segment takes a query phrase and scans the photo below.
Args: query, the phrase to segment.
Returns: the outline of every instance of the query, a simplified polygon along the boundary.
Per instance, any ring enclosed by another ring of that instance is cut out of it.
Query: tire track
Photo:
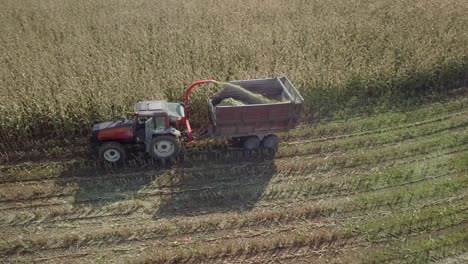
[[[233,187],[229,182],[238,181],[238,178],[231,175],[228,180],[216,178],[209,178],[204,182],[199,185],[209,184],[214,185],[225,184],[224,189],[228,189]],[[393,161],[397,161],[409,156],[413,158],[419,156],[412,154],[399,157],[395,157],[385,160],[383,164],[379,161],[380,166],[385,166],[385,167],[408,164],[411,163],[418,162],[418,159],[409,159],[402,163],[398,163],[393,165],[389,164]],[[52,195],[43,197],[33,197],[29,199],[20,200],[20,199],[15,200],[15,202],[41,200],[55,198],[58,196],[53,194]],[[442,156],[466,151],[466,148],[462,146],[462,149],[457,151],[449,147],[450,151],[435,156],[434,158]],[[285,172],[293,175],[297,175],[296,171],[285,168],[274,171],[277,175]],[[107,200],[105,197],[104,198],[100,198],[81,201],[80,203],[83,204]],[[19,206],[13,206],[6,208],[10,210],[22,208],[23,209],[28,208],[28,205],[23,204]],[[365,166],[370,164],[357,163],[350,167],[344,167],[340,169],[356,168],[360,166]],[[244,185],[240,184],[236,185],[237,187],[244,186],[253,186],[258,185],[258,182],[252,181]],[[422,154],[421,160],[427,160],[426,156],[432,151],[430,150]],[[249,174],[248,178],[261,178],[261,172],[264,170],[259,166],[258,166],[260,177],[253,177]],[[204,188],[202,189],[193,189],[192,192],[199,192],[205,190],[211,190],[208,188]],[[175,193],[166,193],[162,192],[160,195],[156,194],[152,196],[169,195],[174,195]],[[160,188],[184,186],[182,185],[173,185],[169,186],[161,186],[157,188]],[[37,205],[32,205],[31,208],[48,206],[46,205],[39,206]],[[323,170],[319,167],[315,167],[316,170],[323,172]],[[303,169],[299,168],[299,173],[303,173]],[[240,171],[235,171],[234,174],[240,174]],[[57,195],[60,196],[72,196],[73,194],[67,195]],[[226,174],[226,170],[218,173]],[[138,187],[136,190],[140,190],[142,187]],[[13,202],[13,201],[2,202],[4,203]],[[127,189],[128,191],[132,191],[132,189]],[[169,176],[174,178],[174,175]],[[126,178],[129,176],[122,176]],[[338,171],[335,168],[334,171]]]
[[[202,186],[207,184],[217,186],[222,188],[224,183],[224,189],[228,189],[233,187],[232,182],[236,182],[240,179],[235,174],[243,174],[238,171],[234,171],[234,175],[229,176],[228,180],[221,178],[208,178],[200,183]],[[0,205],[11,202],[20,202],[51,199],[59,197],[74,196],[73,192],[68,194],[54,194],[43,196],[38,196],[27,199],[19,199],[4,201],[0,201]],[[262,181],[264,177],[260,174],[264,171],[260,165],[257,171],[261,177],[256,176],[252,177],[252,173],[246,174],[246,178],[252,178],[249,183],[239,184],[235,185],[238,187],[243,186],[254,186],[260,183],[254,179]],[[24,209],[30,207],[26,204],[22,204],[18,206],[12,206],[4,208],[0,208],[2,210]],[[277,175],[285,172],[290,175],[297,176],[297,171],[286,169],[284,170],[276,170],[275,173]],[[403,159],[405,157],[395,157],[384,162],[387,164],[380,164],[380,166],[391,167],[395,167],[395,164],[392,166],[389,163],[395,160]],[[102,198],[84,200],[79,203],[83,204],[108,200],[104,197]],[[435,156],[434,158],[458,153],[459,152],[449,147],[450,151]],[[175,185],[162,186],[157,186],[158,189],[171,188],[185,186],[183,185]],[[409,159],[404,162],[396,165],[406,165],[405,164],[418,162],[418,159]],[[209,190],[213,190],[213,188],[204,188],[198,189],[194,188],[190,192],[197,192]],[[151,196],[172,195],[177,194],[174,192],[163,192]],[[40,205],[35,204],[30,206],[33,208],[46,206],[48,204]],[[139,190],[142,188],[138,186],[136,189],[127,188],[126,191]],[[425,157],[429,153],[423,153],[421,157]],[[355,164],[354,168],[360,165],[367,165],[365,164]],[[299,173],[303,174],[303,170],[299,168]],[[413,158],[418,156],[413,154],[410,156]],[[227,173],[225,171],[219,173],[223,175]],[[467,151],[464,147],[460,152]],[[322,168],[317,170],[323,172]],[[422,160],[427,160],[427,158],[422,158]],[[175,177],[175,175],[170,175],[170,177]],[[215,188],[215,190],[220,190],[220,188]],[[341,169],[347,169],[346,167]],[[62,191],[60,189],[56,191]],[[188,193],[188,190],[184,191]]]
[[[406,136],[401,140],[384,144],[376,144],[373,146],[365,146],[369,150],[370,149],[375,149],[381,147],[390,146],[395,145],[402,142],[412,142],[416,141],[439,134],[443,132],[455,130],[460,129],[460,125],[463,129],[467,124],[462,123],[454,126],[433,131],[425,132],[420,135],[409,137],[411,136]],[[5,179],[0,180],[0,184],[4,184],[20,182],[24,183],[31,182],[31,183],[36,182],[43,180],[51,180],[56,177],[51,176],[47,176],[47,177],[19,179],[8,179],[5,177],[1,177]],[[341,153],[340,149],[330,152],[325,151],[324,153],[322,147],[320,147],[320,153],[315,153],[312,150],[312,154],[301,153],[304,158],[306,157],[321,158],[321,157]],[[74,163],[71,163],[72,167],[72,171],[83,171],[84,168],[88,168],[88,170],[94,167],[96,168],[103,167],[96,163],[88,163],[89,166],[86,165],[85,163],[74,165]],[[294,157],[298,154],[292,151],[289,155],[284,148],[280,152],[278,156],[275,160],[280,160]],[[148,164],[147,162],[142,160],[139,166],[150,166],[150,168],[154,168],[155,163],[151,159]],[[355,148],[347,148],[346,151],[351,151],[360,149],[364,146],[360,146]],[[253,153],[254,158],[263,156],[263,153]],[[227,156],[231,156],[236,152],[232,152],[230,153],[222,153]],[[123,169],[127,171],[131,171],[133,166],[128,167]],[[182,168],[190,169],[186,167],[188,164],[181,163]],[[242,151],[237,151],[240,156],[246,154]],[[196,161],[196,157],[193,157],[188,160],[190,164],[190,160]],[[110,172],[113,170],[111,165],[109,167]],[[142,173],[140,172],[133,172],[132,176],[136,173]],[[223,161],[223,158],[219,158],[219,160]],[[227,164],[223,166],[230,166],[230,164]],[[209,154],[211,155],[214,153],[210,152]],[[106,177],[104,176],[97,176],[100,177]],[[133,168],[134,170],[139,168]],[[69,173],[74,174],[70,171]],[[280,153],[283,152],[283,155]],[[305,146],[301,146],[304,148]],[[203,170],[204,168],[200,168]]]
[[[388,132],[425,125],[442,121],[446,120],[450,118],[467,114],[468,110],[463,110],[440,117],[429,119],[422,121],[410,123],[408,124],[367,131],[352,133],[345,134],[328,137],[320,137],[315,139],[299,141],[300,142],[286,142],[287,145],[293,145],[314,142],[320,142],[360,136],[363,136]],[[307,138],[314,135],[310,135],[298,133],[297,135],[287,135],[281,137],[284,139],[293,138]],[[72,145],[74,149],[79,148],[86,148],[86,144],[80,145],[79,146],[78,142],[87,142],[87,139],[82,139],[81,141],[77,141]],[[40,152],[37,156],[42,157],[50,151],[49,149],[44,150],[44,153],[40,153],[41,151],[36,148],[31,147],[30,149],[35,149],[36,152]],[[307,126],[302,126],[294,131],[302,131],[310,129],[316,129],[315,127]],[[84,151],[82,155],[78,152],[75,153],[75,156],[80,156],[84,158],[88,155],[84,153],[89,151]],[[2,154],[3,157],[8,157],[15,155],[4,151]],[[14,160],[14,158],[3,158],[7,160],[6,164],[14,162],[9,160]],[[203,146],[202,149],[194,148],[193,152],[203,151]],[[220,150],[225,150],[227,146],[223,146]],[[58,146],[53,145],[53,149]],[[27,151],[26,153],[21,155],[23,156],[26,155]],[[187,154],[191,154],[190,150]],[[61,147],[66,149],[66,146]],[[67,160],[73,160],[71,159],[64,159]],[[22,158],[24,160],[28,159]]]

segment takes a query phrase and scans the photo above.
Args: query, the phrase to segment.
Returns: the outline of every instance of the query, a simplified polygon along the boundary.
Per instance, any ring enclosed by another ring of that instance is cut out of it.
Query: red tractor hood
[[[124,140],[133,138],[134,134],[133,127],[133,121],[129,120],[123,120],[121,121],[107,122],[99,123],[94,125],[92,131],[92,141],[96,142],[100,141],[119,140]]]
[[[133,126],[133,121],[131,120],[122,120],[120,121],[112,121],[94,124],[92,129],[93,131],[109,129],[116,128],[120,127]]]

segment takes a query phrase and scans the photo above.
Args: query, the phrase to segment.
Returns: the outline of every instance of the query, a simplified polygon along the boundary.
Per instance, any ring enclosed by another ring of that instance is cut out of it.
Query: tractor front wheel
[[[168,135],[163,135],[159,136],[156,136],[156,137],[152,139],[150,147],[150,153],[153,159],[169,159],[174,158],[178,156],[180,152],[180,144],[176,137]]]
[[[106,142],[100,146],[98,150],[100,159],[111,163],[117,163],[122,161],[125,160],[126,156],[126,152],[124,148],[120,143],[116,142]]]

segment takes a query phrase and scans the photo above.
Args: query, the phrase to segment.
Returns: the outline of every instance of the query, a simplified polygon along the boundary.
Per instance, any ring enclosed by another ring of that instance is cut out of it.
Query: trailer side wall
[[[272,98],[281,98],[281,101],[269,104],[256,104],[236,106],[215,106],[224,98],[232,98],[241,99],[243,95],[228,87],[227,87],[217,96],[208,101],[209,107],[209,114],[211,127],[210,132],[212,137],[219,138],[226,138],[256,135],[262,136],[287,131],[298,125],[303,99],[285,76],[280,78],[231,82],[251,91]]]

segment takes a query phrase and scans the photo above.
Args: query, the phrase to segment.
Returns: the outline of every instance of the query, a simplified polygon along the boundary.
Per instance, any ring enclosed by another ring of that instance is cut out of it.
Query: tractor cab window
[[[160,131],[166,129],[166,118],[163,116],[155,116],[151,117],[144,117],[146,118],[141,120],[144,122],[144,125],[148,131]],[[137,120],[140,121],[140,120],[141,119]]]
[[[145,128],[146,122],[149,118],[148,117],[136,116],[134,117],[134,121],[136,128],[136,130],[140,130]]]
[[[137,116],[136,119],[136,123],[139,124],[144,124],[149,118],[145,116]]]
[[[155,122],[155,129],[158,130],[162,130],[166,129],[166,120],[164,116],[155,116],[157,117],[153,117],[153,118]]]

